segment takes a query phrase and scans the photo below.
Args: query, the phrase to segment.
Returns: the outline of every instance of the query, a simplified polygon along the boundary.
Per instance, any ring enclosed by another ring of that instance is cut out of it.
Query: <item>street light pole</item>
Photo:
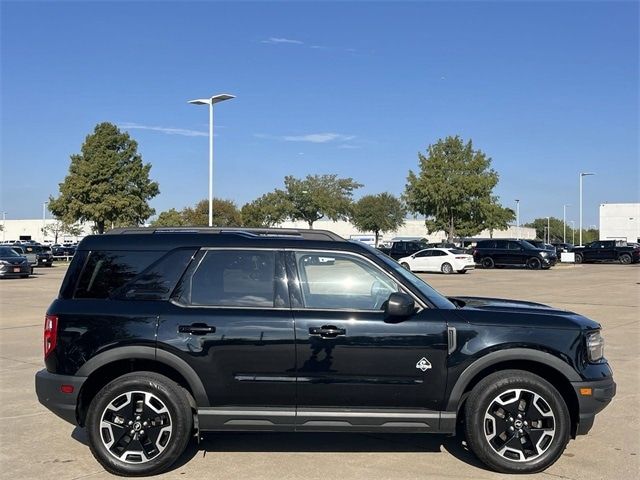
[[[566,207],[571,206],[571,204],[564,204],[563,207],[563,243],[566,243]]]
[[[2,213],[2,223],[2,239],[3,243],[5,241],[6,225],[6,213],[4,210]]]
[[[213,131],[213,107],[215,103],[217,103],[234,98],[235,96],[227,94],[219,94],[206,99],[198,99],[189,101],[188,103],[198,105],[209,105],[209,202],[208,223],[210,227],[213,226],[213,164],[214,166],[213,157],[213,140],[214,136]]]
[[[570,223],[572,224],[572,244],[575,245],[575,221],[572,220]]]
[[[43,206],[42,233],[42,238],[44,244],[45,238],[46,216],[46,206],[47,206],[49,202],[45,202],[44,201]]]
[[[580,179],[579,186],[579,195],[580,199],[579,212],[579,240],[580,246],[583,246],[582,238],[583,206],[583,177],[585,176],[596,175],[593,173],[585,172],[581,172],[579,178]]]
[[[519,210],[519,206],[520,200],[518,199],[515,200],[516,204],[516,230],[517,238],[519,241],[520,233],[520,223]]]
[[[551,217],[547,216],[547,238],[545,243],[549,244],[550,242],[550,218]]]

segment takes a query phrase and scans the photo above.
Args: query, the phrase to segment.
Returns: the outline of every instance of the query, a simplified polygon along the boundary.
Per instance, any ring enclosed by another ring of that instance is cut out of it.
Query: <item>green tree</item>
[[[63,222],[65,221],[57,220],[55,222],[47,224],[44,228],[44,233],[52,235],[54,238],[54,244],[57,244],[59,236],[64,236],[66,235],[74,237],[81,235],[83,230],[81,226],[76,224],[70,224]]]
[[[562,242],[563,238],[563,220],[555,217],[549,217],[550,234],[549,237],[551,242]],[[537,218],[530,222],[523,225],[526,227],[535,228],[537,238],[545,241],[547,240],[547,217],[542,218]],[[567,228],[567,236],[570,241],[571,234],[569,225]],[[578,233],[576,232],[576,238]]]
[[[490,238],[493,238],[493,234],[494,230],[502,230],[507,228],[510,222],[514,221],[516,216],[515,211],[509,208],[502,207],[498,202],[497,197],[492,197],[491,202],[483,204],[481,207],[481,215],[483,223],[483,228],[488,229],[490,234]]]
[[[458,136],[453,137],[449,136],[428,147],[427,155],[418,154],[420,170],[417,174],[410,170],[405,191],[405,201],[412,212],[424,215],[427,229],[431,232],[443,230],[447,233],[449,241],[453,241],[454,235],[473,236],[483,229],[483,212],[492,201],[492,192],[498,181],[498,174],[491,167],[491,159],[479,150],[474,150],[471,140],[466,143]]]
[[[185,225],[183,216],[181,211],[177,211],[174,207],[169,210],[161,212],[155,220],[151,222],[151,226],[158,227],[177,227]]]
[[[128,133],[120,131],[114,124],[104,122],[97,125],[92,133],[87,136],[81,148],[81,153],[72,155],[68,174],[60,186],[60,196],[57,198],[49,197],[49,209],[54,215],[67,223],[90,221],[94,222],[98,233],[104,233],[105,227],[114,224],[141,224],[155,212],[147,202],[159,193],[158,184],[149,178],[151,164],[144,164],[141,156],[137,151],[137,142],[130,137]]]
[[[291,176],[284,177],[285,189],[284,194],[288,202],[289,211],[287,216],[293,220],[303,220],[308,223],[309,228],[313,228],[313,223],[325,217],[335,221],[347,219],[351,213],[353,191],[362,186],[351,178],[340,178],[334,174],[329,175],[309,175],[304,179],[298,179]]]
[[[251,202],[244,205],[241,210],[242,225],[246,227],[271,227],[280,223],[286,219],[292,209],[285,193],[279,189],[275,191],[268,193]]]
[[[373,232],[375,235],[375,245],[378,246],[379,234],[382,232],[394,231],[405,223],[406,210],[401,200],[386,192],[375,195],[368,195],[364,196],[354,204],[351,221],[360,232]]]
[[[239,211],[236,206],[232,201],[215,198],[213,200],[213,227],[239,227],[242,223],[242,219]],[[183,219],[184,225],[189,226],[208,226],[208,221],[209,203],[207,199],[199,201],[194,207],[187,207],[181,212]]]

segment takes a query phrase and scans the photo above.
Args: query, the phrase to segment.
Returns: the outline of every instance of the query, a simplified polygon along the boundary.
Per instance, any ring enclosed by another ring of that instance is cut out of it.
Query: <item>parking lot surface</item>
[[[427,282],[446,295],[473,295],[521,299],[544,303],[586,315],[602,324],[606,343],[605,353],[613,368],[619,391],[612,404],[599,415],[590,434],[571,442],[560,460],[544,473],[517,478],[564,479],[631,479],[640,476],[640,364],[640,265],[611,265],[559,266],[549,271],[511,270],[477,270],[465,275],[423,274]],[[426,435],[238,433],[207,434],[199,445],[194,444],[169,473],[155,478],[286,479],[472,479],[511,478],[487,470],[465,449],[461,439]],[[34,373],[42,367],[42,330],[44,313],[59,287],[66,268],[58,266],[50,269],[37,269],[33,278],[0,281],[0,479],[40,479],[53,478],[57,480],[113,478],[92,458],[83,432],[59,419],[39,404],[34,391]]]

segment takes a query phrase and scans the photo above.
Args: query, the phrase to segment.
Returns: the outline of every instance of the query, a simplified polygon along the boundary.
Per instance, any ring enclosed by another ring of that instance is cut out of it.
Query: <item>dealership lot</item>
[[[602,323],[607,344],[605,352],[612,365],[618,385],[618,395],[611,406],[598,416],[590,434],[570,443],[562,459],[537,478],[593,479],[603,478],[634,478],[640,472],[640,413],[637,407],[640,396],[640,373],[638,366],[640,331],[640,265],[600,265],[559,266],[547,271],[513,270],[477,270],[465,275],[426,274],[422,278],[447,295],[471,295],[515,298],[546,303],[583,314]],[[170,473],[158,478],[248,478],[282,479],[291,478],[320,479],[501,478],[508,477],[485,470],[471,454],[467,453],[459,439],[424,435],[226,433],[207,435],[199,446],[194,445]],[[4,466],[0,478],[31,479],[54,477],[58,480],[111,478],[94,460],[85,444],[84,432],[60,420],[40,406],[34,394],[33,376],[42,366],[42,325],[44,311],[58,289],[65,269],[57,266],[51,269],[37,269],[34,278],[0,281],[0,462]]]

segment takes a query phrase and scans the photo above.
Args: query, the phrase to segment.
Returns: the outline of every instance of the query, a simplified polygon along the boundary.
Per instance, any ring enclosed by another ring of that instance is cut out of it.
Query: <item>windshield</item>
[[[0,257],[19,257],[20,255],[15,251],[11,248],[7,247],[0,247]]]
[[[435,307],[445,309],[456,309],[455,305],[423,280],[403,267],[390,257],[379,251],[365,244],[363,246],[373,253],[395,272],[405,279],[422,293]]]

